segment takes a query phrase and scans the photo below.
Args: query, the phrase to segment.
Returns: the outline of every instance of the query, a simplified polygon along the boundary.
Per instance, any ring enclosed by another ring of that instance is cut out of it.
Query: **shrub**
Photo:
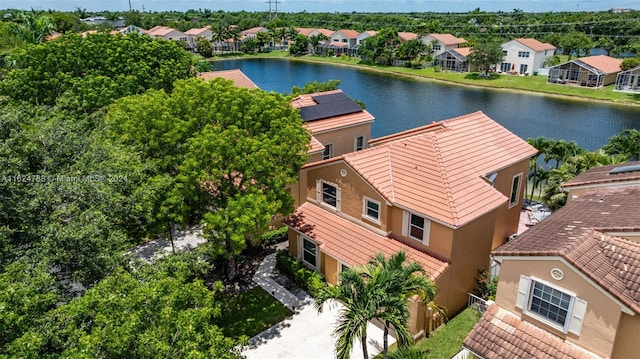
[[[489,271],[485,269],[477,271],[476,280],[478,284],[478,290],[480,297],[486,300],[495,300],[495,296],[497,291],[498,277],[496,276],[490,277]]]
[[[440,72],[442,71],[442,67],[438,65],[437,65],[432,68],[434,68],[434,72]]]
[[[277,254],[276,268],[281,272],[285,274],[296,284],[308,292],[312,297],[316,297],[327,285],[322,276],[318,273],[307,268],[290,256],[286,250],[279,250]]]
[[[288,227],[285,226],[277,229],[273,230],[267,232],[262,235],[262,245],[267,246],[278,243],[286,241],[288,238]]]

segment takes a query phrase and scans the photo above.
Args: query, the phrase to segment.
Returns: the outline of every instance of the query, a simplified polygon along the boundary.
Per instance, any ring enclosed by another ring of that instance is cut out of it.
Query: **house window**
[[[519,200],[520,190],[520,185],[522,178],[522,173],[518,173],[520,174],[515,175],[512,180],[512,184],[510,196],[509,208],[513,207],[518,204]]]
[[[337,187],[330,184],[326,182],[322,182],[322,202],[327,204],[333,207],[337,207]]]
[[[553,326],[565,333],[571,332],[579,336],[586,311],[587,302],[564,289],[559,288],[544,281],[521,275],[516,300],[516,307],[521,308],[523,312],[530,315],[551,326]]]
[[[507,72],[511,70],[511,64],[509,63],[504,62],[502,63],[501,64],[501,72]]]
[[[354,150],[357,151],[364,149],[364,136],[359,136],[354,139]]]
[[[317,265],[317,248],[316,244],[309,240],[303,237],[303,247],[302,260],[307,264],[315,268]]]
[[[344,43],[347,43],[348,41],[348,39],[342,39],[343,44]]]
[[[503,50],[503,54],[506,58],[508,52],[505,50]]]
[[[526,51],[519,51],[518,53],[518,57],[523,58],[529,58],[530,54],[530,52]]]
[[[527,64],[521,64],[520,67],[520,74],[525,74],[527,72],[528,66]]]
[[[332,144],[328,144],[324,146],[324,150],[322,154],[322,160],[330,159],[332,156],[333,149],[333,145]]]
[[[363,216],[369,219],[373,220],[377,222],[380,220],[380,202],[368,198],[364,198],[364,211]]]
[[[409,236],[415,239],[422,240],[424,236],[425,222],[425,218],[412,214],[410,215],[409,232]]]
[[[441,46],[440,44],[434,44],[433,46],[433,50],[436,51],[440,51],[442,47]]]

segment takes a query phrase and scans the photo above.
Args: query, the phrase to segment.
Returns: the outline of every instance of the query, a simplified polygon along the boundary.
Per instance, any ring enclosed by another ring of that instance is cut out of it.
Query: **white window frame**
[[[442,49],[442,45],[440,44],[434,44],[432,50],[435,51],[441,51]]]
[[[419,241],[424,244],[428,246],[429,244],[430,233],[431,221],[423,216],[405,210],[403,213],[402,235],[410,239]],[[424,221],[423,228],[422,227],[423,233],[423,238],[418,238],[411,236],[411,216],[421,217]]]
[[[299,241],[298,246],[299,249],[298,252],[299,257],[303,264],[307,265],[311,267],[315,270],[319,269],[318,268],[318,259],[319,257],[318,244],[314,241],[300,234],[299,233],[298,238]],[[304,247],[305,241],[313,244],[315,249],[315,253],[313,253],[314,259],[315,257],[315,262],[313,263],[308,262],[305,258],[305,253],[311,254],[309,250]]]
[[[341,189],[337,184],[319,179],[316,182],[316,200],[323,206],[340,211],[341,209]],[[336,191],[335,197],[336,205],[334,206],[324,201],[324,185],[326,185],[334,187]]]
[[[528,51],[519,51],[518,53],[518,57],[521,58],[529,58],[530,56],[530,52]]]
[[[333,157],[333,144],[325,144],[324,147],[322,154],[322,160],[324,160],[329,159]]]
[[[522,182],[523,173],[521,172],[513,176],[510,188],[509,197],[509,208],[512,208],[520,203],[520,199]],[[516,183],[516,178],[518,179],[517,186],[515,194],[515,199],[511,200],[514,196],[514,186]]]
[[[380,224],[381,210],[382,212],[381,202],[365,196],[363,199],[363,212],[362,217],[377,224]],[[373,217],[369,215],[368,210],[369,209],[368,204],[369,202],[374,204],[378,206],[378,211],[377,209],[378,214],[377,218]]]
[[[522,309],[523,313],[549,326],[566,333],[570,332],[579,336],[580,334],[586,311],[587,303],[584,299],[578,298],[575,293],[538,278],[521,275],[520,278],[516,300],[516,307]],[[533,290],[535,283],[538,283],[552,289],[560,292],[570,297],[570,301],[568,307],[565,322],[561,324],[535,311],[531,311],[531,307],[533,296]]]
[[[365,136],[358,136],[354,138],[354,151],[359,151],[364,149],[365,147]],[[358,140],[360,140],[360,138],[362,142],[359,147],[358,145]]]

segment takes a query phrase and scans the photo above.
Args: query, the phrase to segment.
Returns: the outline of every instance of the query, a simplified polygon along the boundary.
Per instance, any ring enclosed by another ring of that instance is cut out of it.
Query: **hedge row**
[[[283,227],[273,230],[267,232],[262,235],[262,242],[261,242],[263,246],[267,246],[278,243],[286,241],[288,238],[288,227],[284,226]]]
[[[276,268],[281,272],[285,274],[296,284],[308,292],[312,297],[316,297],[327,285],[322,276],[318,273],[307,268],[290,256],[286,250],[281,250],[277,252],[277,257]]]

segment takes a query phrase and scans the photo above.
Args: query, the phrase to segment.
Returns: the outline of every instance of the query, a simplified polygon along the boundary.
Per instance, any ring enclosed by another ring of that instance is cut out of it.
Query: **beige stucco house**
[[[186,34],[182,32],[166,26],[155,26],[147,31],[148,35],[155,38],[161,38],[165,40],[182,41],[187,45],[188,37]]]
[[[369,148],[306,164],[301,170],[298,199],[301,204],[296,212],[284,221],[289,228],[289,250],[291,255],[323,275],[330,284],[337,284],[339,272],[345,268],[364,264],[378,252],[388,255],[405,249],[409,259],[421,263],[438,286],[439,292],[436,302],[453,314],[466,306],[468,292],[474,290],[476,271],[489,266],[489,252],[504,243],[517,229],[528,159],[538,151],[481,112],[477,112],[369,141]],[[410,328],[417,337],[424,334],[428,324],[423,306],[414,305]]]
[[[582,86],[594,88],[599,88],[616,82],[617,75],[621,72],[622,59],[615,58],[604,55],[591,56],[579,58],[550,68],[547,82],[555,84]]]
[[[515,239],[493,251],[492,256],[501,265],[496,299],[465,340],[463,346],[478,358],[511,358],[515,357],[552,358],[633,358],[638,356],[638,335],[640,331],[640,187],[628,187],[606,188],[602,187],[585,192],[574,198],[565,206]]]

